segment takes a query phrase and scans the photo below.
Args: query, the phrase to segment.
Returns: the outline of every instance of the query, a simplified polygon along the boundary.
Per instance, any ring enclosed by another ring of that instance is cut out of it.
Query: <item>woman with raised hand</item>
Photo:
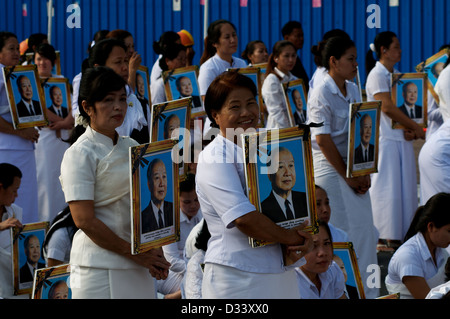
[[[153,249],[142,254],[132,255],[130,242],[131,234],[129,167],[128,158],[129,148],[139,144],[127,136],[119,136],[116,130],[122,123],[126,115],[127,107],[126,79],[109,68],[96,67],[85,70],[81,81],[79,100],[81,121],[84,125],[78,125],[73,132],[72,145],[66,152],[61,167],[61,184],[75,224],[79,229],[73,239],[70,259],[71,269],[71,286],[73,299],[122,298],[155,298],[154,278],[163,280],[167,275],[170,264],[165,259],[161,249]]]

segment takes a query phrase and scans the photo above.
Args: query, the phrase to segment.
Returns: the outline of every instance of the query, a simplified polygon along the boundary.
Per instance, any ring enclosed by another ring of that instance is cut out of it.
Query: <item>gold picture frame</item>
[[[178,241],[180,234],[180,226],[179,183],[180,179],[179,170],[180,159],[176,147],[178,140],[174,139],[165,140],[131,147],[129,155],[130,159],[131,193],[131,207],[132,229],[131,239],[132,245],[132,254],[137,254]],[[160,208],[163,216],[163,225],[154,217],[153,213],[154,197],[161,204],[161,198],[154,194],[152,190],[153,180],[165,181],[165,192],[163,202]]]
[[[45,268],[45,261],[42,252],[42,248],[45,236],[49,228],[49,222],[39,222],[35,223],[24,224],[22,228],[15,227],[11,229],[12,255],[13,283],[14,295],[30,294],[32,291],[33,282],[35,273],[33,269]],[[38,260],[35,259],[39,256]],[[28,253],[33,252],[33,254]]]
[[[309,219],[309,224],[304,230],[313,233],[317,233],[317,223],[314,175],[312,160],[310,132],[305,128],[294,127],[282,129],[268,130],[242,134],[242,144],[244,155],[244,162],[247,194],[250,201],[256,208],[260,212],[267,216],[278,225],[285,228],[291,228],[299,225]],[[285,210],[277,203],[277,174],[280,168],[287,169],[289,165],[289,171],[290,188],[287,192],[288,206],[292,208],[292,218],[285,214]],[[270,244],[250,237],[249,241],[252,247]]]
[[[347,168],[346,178],[367,175],[378,172],[379,133],[381,113],[381,101],[371,101],[373,102],[353,103],[350,104],[348,139]]]
[[[57,78],[51,77],[53,78],[41,79],[41,85],[43,89],[46,103],[45,106],[47,111],[51,111],[56,114],[52,107],[52,100],[51,91],[56,87],[60,89],[62,94],[62,100],[61,110],[63,118],[67,117],[72,111],[72,98],[70,90],[70,86],[69,79],[65,78]]]
[[[348,299],[366,299],[363,285],[355,251],[354,247],[352,242],[333,242],[333,249],[334,257],[333,259],[344,272],[345,269],[344,277],[346,277],[346,294]]]
[[[36,270],[36,274],[34,278],[32,294],[31,295],[31,299],[71,299],[71,290],[69,281],[70,275],[70,264],[64,264],[53,267],[49,267]]]
[[[47,117],[44,108],[46,104],[45,102],[45,98],[40,79],[35,65],[18,66],[3,67],[3,75],[5,80],[6,90],[12,118],[12,123],[15,129],[20,129],[32,127],[39,127],[48,125]],[[31,107],[27,107],[26,103],[23,100],[22,95],[28,102]],[[25,92],[19,87],[19,82],[23,84],[20,85],[24,87]]]
[[[297,79],[283,84],[284,94],[285,100],[287,107],[289,121],[291,126],[295,126],[299,124],[303,124],[306,122],[307,114],[307,94],[305,85],[303,79]],[[302,108],[301,115],[298,114],[298,108]],[[301,103],[301,105],[298,104]]]
[[[428,102],[427,93],[427,73],[393,73],[391,76],[391,98],[395,106],[400,109],[403,113],[409,117],[423,128],[427,128],[427,100]],[[399,123],[392,120],[392,128],[397,129],[403,129],[404,127]],[[414,109],[409,107],[413,102]],[[412,111],[413,115],[410,115],[410,111]],[[406,102],[407,99],[411,101]]]

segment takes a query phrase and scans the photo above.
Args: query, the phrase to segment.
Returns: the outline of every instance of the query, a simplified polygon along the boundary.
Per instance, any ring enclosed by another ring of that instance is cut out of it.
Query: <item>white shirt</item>
[[[126,241],[130,241],[131,235],[130,196],[129,148],[138,145],[136,141],[127,137],[119,137],[115,146],[110,138],[95,131],[88,126],[85,133],[65,152],[61,167],[61,174],[60,179],[65,198],[67,202],[79,200],[94,200],[95,215],[118,236]],[[100,247],[93,242],[81,229],[80,230],[74,235],[70,259],[70,263],[82,266],[110,269],[128,269],[141,267],[127,258]]]
[[[319,291],[315,285],[304,273],[301,268],[296,268],[297,278],[298,283],[300,292],[301,299],[339,299],[344,295],[345,291],[345,279],[342,271],[336,263],[333,260],[330,266],[327,271],[318,275],[321,282],[321,290]]]
[[[423,205],[434,195],[440,192],[445,192],[450,193],[450,120],[447,120],[425,143],[422,147],[419,154],[418,161],[420,176],[421,205]]]
[[[332,241],[335,242],[350,242],[349,236],[348,235],[345,231],[341,229],[336,227],[330,223],[328,223],[332,237]]]
[[[47,258],[51,258],[57,260],[63,261],[64,263],[68,263],[70,259],[70,251],[72,246],[72,242],[70,237],[69,232],[67,227],[63,227],[56,230],[53,234],[48,244],[47,253]]]
[[[152,82],[150,86],[151,96],[151,101],[152,105],[155,104],[162,103],[167,101],[167,97],[166,96],[164,82],[162,77],[159,77],[159,78]]]
[[[439,97],[439,108],[441,112],[442,116],[445,121],[450,118],[450,89],[449,91],[450,83],[450,67],[447,66],[440,74],[434,88]]]
[[[190,219],[183,213],[180,208],[180,241],[167,245],[163,246],[164,254],[167,260],[171,265],[170,269],[175,272],[183,272],[186,267],[186,263],[183,255],[185,246],[186,240],[194,226],[197,225],[202,218],[202,215],[200,209],[195,216]]]
[[[349,114],[350,103],[360,102],[359,90],[356,84],[350,81],[346,81],[346,86],[347,96],[344,97],[331,76],[326,73],[322,85],[315,88],[308,102],[308,122],[323,123],[323,127],[311,128],[312,151],[315,163],[322,163],[327,167],[331,166],[321,151],[316,140],[316,135],[328,134],[330,135],[340,154],[345,162],[347,158],[348,140]],[[320,169],[318,165],[315,169],[318,173]]]
[[[282,273],[286,269],[283,264],[282,251],[279,244],[273,244],[253,249],[249,244],[249,237],[235,227],[234,220],[257,209],[252,205],[246,195],[245,178],[242,149],[219,134],[199,155],[196,178],[196,190],[203,215],[207,223],[211,236],[205,258],[205,263],[214,263],[231,267],[244,271],[255,273]],[[303,257],[300,263],[304,263]]]
[[[391,74],[383,64],[377,61],[375,66],[370,72],[367,78],[366,87],[367,101],[375,101],[374,95],[381,93],[391,93]],[[383,112],[381,112],[380,123],[380,138],[385,138],[393,140],[401,141],[405,141],[404,137],[403,130],[399,129],[392,129],[392,119]],[[394,69],[394,73],[398,73],[398,71]]]
[[[289,208],[290,207],[293,214],[295,217],[295,211],[292,198],[292,192],[289,192],[289,194],[286,199],[285,199],[272,190],[272,192],[279,206],[283,212],[284,216],[287,218],[285,201],[288,200],[289,204]]]
[[[135,95],[127,84],[126,88],[127,94],[127,106],[128,104],[127,112],[125,116],[124,120],[121,126],[116,129],[116,130],[120,136],[130,136],[133,130],[135,129],[139,131],[145,126],[147,126],[147,121],[144,114],[142,107],[143,107],[140,102]]]
[[[314,88],[320,86],[323,82],[325,76],[328,72],[326,68],[324,67],[317,67],[317,68],[313,74],[313,75],[310,80],[309,83],[308,100],[310,98],[312,91]]]
[[[402,284],[402,278],[406,276],[414,276],[423,277],[426,281],[436,275],[441,265],[446,262],[449,255],[445,249],[437,247],[435,252],[436,264],[435,264],[425,241],[423,234],[419,232],[399,247],[390,260],[388,268],[388,274],[385,279],[386,284]]]
[[[279,128],[286,128],[292,126],[288,115],[288,109],[286,103],[285,92],[284,94],[283,84],[297,79],[297,78],[289,72],[289,74],[285,74],[275,67],[274,72],[281,77],[281,81],[276,75],[272,73],[266,76],[261,90],[263,99],[268,113],[266,128],[270,129]]]
[[[230,68],[243,68],[247,67],[246,62],[242,59],[234,57],[233,56],[231,65],[228,61],[221,59],[217,53],[210,58],[201,65],[199,69],[199,73],[198,80],[200,95],[203,96],[205,95],[208,88],[211,83],[216,77]]]
[[[159,55],[152,68],[150,76],[150,84],[154,82],[161,76],[162,70],[159,64],[159,62],[162,57],[162,55]]]

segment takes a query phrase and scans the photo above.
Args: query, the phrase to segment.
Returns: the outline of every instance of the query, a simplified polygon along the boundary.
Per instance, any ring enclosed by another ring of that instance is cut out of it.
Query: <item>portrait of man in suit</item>
[[[403,85],[402,90],[402,95],[405,102],[400,106],[400,110],[412,119],[422,118],[422,106],[416,104],[418,97],[418,88],[416,84],[412,82],[408,82]]]
[[[166,118],[164,122],[163,133],[163,137],[164,139],[168,139],[175,136],[172,136],[175,129],[180,128],[180,118],[175,114],[171,114]]]
[[[202,106],[200,98],[198,95],[193,95],[194,91],[191,79],[189,77],[185,76],[181,76],[176,79],[176,88],[180,95],[180,98],[191,97],[192,97],[192,102],[193,106],[191,107],[200,107]]]
[[[164,163],[161,159],[157,158],[150,162],[147,172],[147,183],[151,198],[149,204],[141,213],[142,234],[152,231],[172,226],[173,224],[173,203],[165,200],[167,192],[167,185],[168,185],[166,168]]]
[[[57,115],[62,118],[65,118],[68,114],[68,112],[67,107],[63,106],[63,98],[62,91],[58,86],[54,85],[50,87],[49,92],[52,103],[48,109],[49,110]]]
[[[373,144],[370,144],[372,133],[372,119],[370,115],[366,113],[361,117],[360,122],[360,143],[355,150],[354,157],[354,164],[356,164],[374,161],[374,152],[375,148]]]
[[[303,102],[301,94],[299,90],[295,89],[294,89],[291,94],[292,100],[295,106],[295,110],[293,110],[295,123],[297,125],[302,124],[306,122],[306,112],[303,108]]]
[[[24,241],[24,250],[26,257],[26,261],[20,269],[19,274],[19,279],[20,283],[33,282],[34,270],[45,267],[45,264],[40,262],[39,261],[41,257],[41,244],[38,237],[32,234],[26,237]]]
[[[21,97],[21,100],[16,105],[19,118],[20,117],[24,117],[38,115],[42,115],[41,107],[39,101],[32,100],[33,94],[33,90],[30,79],[25,75],[20,75],[17,80],[17,87]]]
[[[271,161],[275,159],[278,163],[278,168],[276,173],[272,174],[267,174],[272,186],[272,189],[268,197],[262,201],[261,206],[262,213],[269,217],[272,221],[276,223],[308,216],[306,192],[293,191],[296,181],[296,175],[294,158],[290,150],[284,147],[279,147],[271,151]]]

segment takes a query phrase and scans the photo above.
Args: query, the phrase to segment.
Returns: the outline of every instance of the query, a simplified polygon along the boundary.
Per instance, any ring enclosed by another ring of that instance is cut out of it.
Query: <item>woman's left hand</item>
[[[297,230],[298,235],[304,238],[304,242],[303,245],[289,246],[282,245],[283,249],[283,250],[285,262],[285,265],[288,266],[295,263],[296,262],[300,259],[304,257],[307,253],[313,249],[313,243],[311,234],[307,232],[301,230]]]

